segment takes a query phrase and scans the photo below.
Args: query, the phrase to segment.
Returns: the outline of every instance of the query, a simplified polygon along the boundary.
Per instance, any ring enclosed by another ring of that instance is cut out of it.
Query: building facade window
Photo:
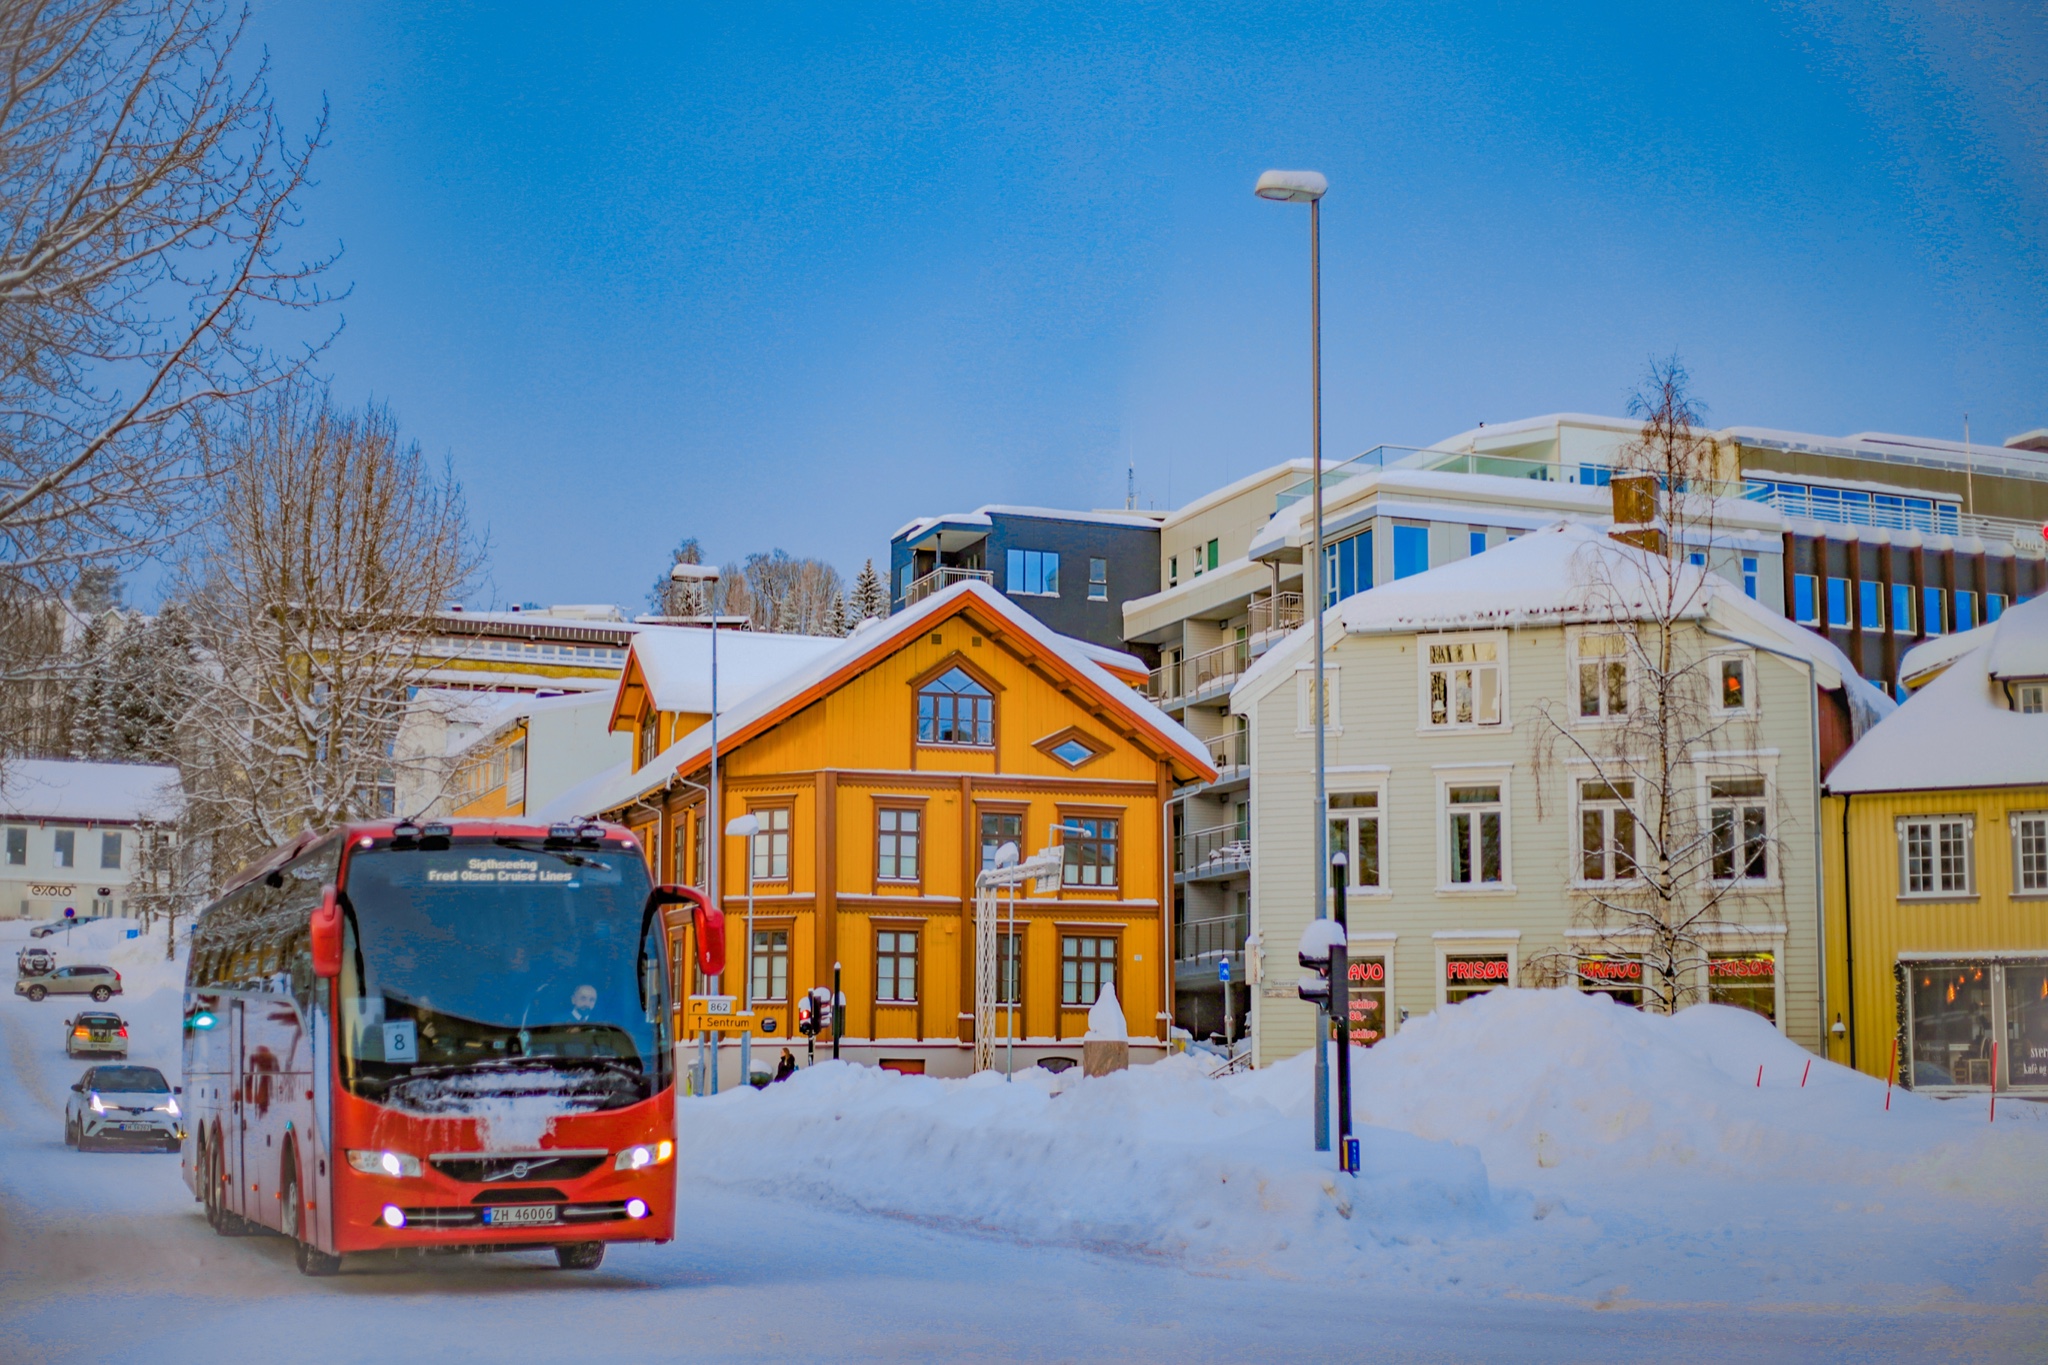
[[[750,988],[752,1001],[782,1002],[788,1000],[789,964],[789,932],[785,929],[756,929],[753,934]]]
[[[1891,627],[1894,633],[1914,634],[1914,604],[1911,584],[1895,584],[1891,585],[1890,596]]]
[[[1427,525],[1409,525],[1397,524],[1394,528],[1394,576],[1397,580],[1425,572],[1429,569],[1429,531]]]
[[[1773,952],[1729,952],[1708,954],[1708,1002],[1748,1009],[1774,1022],[1776,1017],[1776,958]]]
[[[1827,625],[1846,628],[1851,625],[1850,608],[1850,584],[1848,578],[1830,577],[1827,581]]]
[[[876,935],[877,988],[876,997],[878,1003],[913,1003],[917,1000],[918,974],[918,932],[911,930],[879,930]]]
[[[1500,724],[1503,708],[1504,679],[1499,659],[1500,645],[1492,639],[1429,644],[1425,655],[1427,696],[1425,723],[1432,728],[1459,728]]]
[[[1179,574],[1178,569],[1178,556],[1170,556],[1168,563],[1168,587],[1177,586]]]
[[[1987,624],[1998,621],[2002,615],[2006,602],[2005,596],[1998,594],[1986,594],[1984,599],[1985,607],[1984,615]]]
[[[1009,1006],[1022,1005],[1021,976],[1024,934],[1022,930],[1011,931],[1005,930],[997,934],[997,1004]]]
[[[123,839],[121,832],[108,831],[101,834],[100,866],[101,870],[118,870],[122,867]]]
[[[1639,1009],[1643,1007],[1643,965],[1639,959],[1607,954],[1587,954],[1579,957],[1576,966],[1576,984],[1583,993],[1604,995],[1620,1004]]]
[[[993,698],[989,690],[960,668],[954,667],[921,687],[917,694],[917,741],[921,744],[987,748],[993,745]]]
[[[753,839],[753,875],[756,880],[775,881],[787,880],[789,876],[791,812],[787,806],[756,808],[750,812],[756,816],[760,827]]]
[[[1385,1037],[1387,1022],[1387,974],[1386,959],[1383,955],[1360,952],[1354,948],[1347,957],[1350,1043],[1354,1046],[1372,1046]]]
[[[983,811],[979,817],[980,844],[981,848],[980,867],[984,871],[994,867],[997,854],[1003,844],[1008,843],[1017,847],[1021,858],[1024,854],[1024,816],[1022,812],[999,812]]]
[[[1088,1007],[1096,1003],[1103,990],[1114,986],[1117,966],[1117,941],[1116,937],[1062,934],[1062,967],[1061,998],[1063,1006]]]
[[[1502,885],[1505,880],[1505,811],[1499,784],[1457,784],[1445,788],[1446,884],[1455,887],[1481,887]]]
[[[1973,858],[1973,820],[1966,816],[1938,816],[1901,819],[1898,823],[1902,895],[1910,897],[1968,896],[1974,893]]]
[[[919,851],[921,810],[913,807],[882,807],[877,810],[877,875],[880,880],[915,882],[919,876]]]
[[[1954,595],[1954,618],[1956,632],[1961,633],[1974,628],[1978,624],[1975,593],[1970,591],[1957,591]]]
[[[1486,530],[1482,528],[1468,528],[1468,554],[1476,556],[1486,551],[1488,543],[1488,536]]]
[[[1749,680],[1750,660],[1739,657],[1724,657],[1718,663],[1718,701],[1720,709],[1725,713],[1743,712],[1749,710],[1752,693]]]
[[[1946,595],[1943,589],[1936,587],[1923,587],[1921,594],[1921,623],[1923,632],[1928,636],[1945,635],[1949,614],[1946,608]]]
[[[1709,779],[1710,877],[1717,882],[1769,880],[1771,864],[1769,845],[1770,830],[1766,780],[1760,776]]]
[[[1297,733],[1309,734],[1313,731],[1315,714],[1313,694],[1315,683],[1313,667],[1301,667],[1296,670],[1297,690]],[[1340,668],[1327,666],[1323,669],[1323,719],[1326,729],[1333,733],[1341,731],[1341,709]]]
[[[1325,587],[1326,605],[1331,605],[1374,586],[1373,537],[1370,529],[1325,545]]]
[[[1758,597],[1759,579],[1759,557],[1744,555],[1741,560],[1744,593],[1753,600]]]
[[[1632,781],[1582,780],[1579,784],[1580,835],[1579,881],[1590,884],[1626,882],[1638,876],[1636,819],[1632,807],[1634,793]]]
[[[2017,709],[2023,714],[2041,714],[2048,711],[2048,684],[2036,683],[2022,684],[2016,691]]]
[[[1509,958],[1503,954],[1453,955],[1445,957],[1445,1002],[1454,1005],[1466,999],[1509,985],[1511,972]]]
[[[1342,851],[1346,858],[1346,884],[1356,891],[1378,891],[1385,886],[1381,839],[1381,794],[1376,791],[1332,793],[1329,797],[1329,845],[1332,855]],[[1248,807],[1245,831],[1248,838]]]
[[[1006,552],[1007,591],[1014,595],[1059,596],[1058,576],[1060,556],[1058,552],[1012,548]]]
[[[1914,1088],[1946,1088],[2039,1090],[2048,1084],[2048,1009],[2048,956],[2028,953],[1987,959],[1901,962],[1898,966],[1907,1013]]]
[[[1612,719],[1624,717],[1629,712],[1630,684],[1630,666],[1627,637],[1617,633],[1580,634],[1573,641],[1578,712],[1581,719]]]
[[[1119,819],[1103,817],[1070,817],[1062,820],[1067,827],[1063,837],[1063,884],[1070,887],[1091,888],[1115,888],[1118,884]]]
[[[2011,820],[2015,890],[2022,893],[2048,893],[2048,812],[2029,812],[2012,815]]]
[[[1799,574],[1794,576],[1794,619],[1798,624],[1820,625],[1817,594],[1817,579],[1813,574]]]
[[[5,861],[8,866],[26,866],[27,860],[28,832],[26,828],[10,827],[5,830]]]
[[[1212,537],[1206,544],[1206,566],[1209,571],[1216,571],[1220,565],[1220,540]]]
[[[1885,625],[1883,605],[1883,584],[1865,579],[1858,584],[1859,608],[1859,621],[1862,628],[1868,630],[1883,630]]]
[[[1098,557],[1090,557],[1089,562],[1088,599],[1094,601],[1107,601],[1109,597],[1107,559]]]
[[[61,868],[70,868],[76,866],[75,851],[75,832],[68,830],[55,831],[53,844],[54,866]]]

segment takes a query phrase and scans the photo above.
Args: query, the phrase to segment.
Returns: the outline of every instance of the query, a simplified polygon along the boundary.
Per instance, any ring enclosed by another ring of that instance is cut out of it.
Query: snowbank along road
[[[419,1261],[364,1257],[334,1281],[300,1278],[280,1238],[218,1239],[179,1180],[175,1156],[73,1153],[62,1144],[63,1096],[87,1064],[64,1059],[60,1026],[76,1004],[0,999],[0,1359],[113,1359],[202,1360],[273,1343],[299,1360],[474,1360],[907,1359],[1329,1360],[1749,1360],[2048,1360],[2048,1124],[2033,1105],[1959,1106],[1898,1094],[1885,1112],[1882,1083],[1814,1062],[1756,1018],[1717,1008],[1659,1020],[1561,992],[1508,992],[1411,1023],[1396,1040],[1355,1059],[1366,1174],[1352,1182],[1307,1149],[1307,1063],[1214,1082],[1185,1059],[1093,1082],[1043,1073],[951,1083],[826,1064],[774,1088],[685,1104],[680,1240],[665,1247],[617,1247],[598,1274],[562,1272],[545,1253]],[[123,972],[133,1057],[177,1079],[178,972],[153,944],[99,925],[58,946],[61,961],[105,961]],[[6,961],[26,930],[0,925]]]

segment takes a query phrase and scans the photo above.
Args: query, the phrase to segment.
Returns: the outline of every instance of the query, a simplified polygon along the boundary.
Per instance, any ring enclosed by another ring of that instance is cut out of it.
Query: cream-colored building
[[[178,770],[167,766],[40,760],[10,760],[0,778],[0,918],[59,919],[68,908],[78,917],[131,915],[131,888],[144,869],[145,840],[172,838],[166,826],[176,819],[183,800]]]
[[[1609,751],[1640,698],[1611,589],[1635,562],[1598,528],[1561,523],[1339,601],[1326,614],[1328,812],[1333,842],[1350,856],[1348,926],[1360,1007],[1352,1016],[1359,1041],[1373,1041],[1409,1018],[1491,988],[1564,984],[1640,999],[1644,969],[1616,924],[1601,927],[1591,897],[1631,881],[1630,857],[1648,856],[1632,825],[1653,802],[1650,790],[1605,790],[1577,754]],[[1682,984],[1711,998],[1758,1008],[1802,1045],[1820,1045],[1829,988],[1821,976],[1816,820],[1821,768],[1890,703],[1850,670],[1841,653],[1717,575],[1704,575],[1679,637],[1714,682],[1711,742],[1688,755],[1681,786],[1715,848],[1706,873],[1729,885],[1699,978]],[[1313,1040],[1315,1011],[1296,997],[1296,943],[1316,907],[1311,631],[1303,627],[1252,666],[1231,695],[1250,732],[1251,918],[1256,958],[1251,1027],[1261,1065],[1303,1050]]]

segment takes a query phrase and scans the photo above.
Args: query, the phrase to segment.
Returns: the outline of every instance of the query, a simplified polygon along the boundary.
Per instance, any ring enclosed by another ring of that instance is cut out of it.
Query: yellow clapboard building
[[[898,1069],[960,1075],[971,1069],[974,1020],[974,878],[1006,842],[1027,855],[1056,843],[1064,850],[1057,889],[1022,888],[1005,912],[998,946],[997,997],[1017,1006],[1016,1064],[1078,1060],[1089,1008],[1112,986],[1126,1016],[1134,1060],[1162,1055],[1170,1036],[1172,965],[1163,916],[1170,913],[1166,804],[1177,784],[1215,776],[1203,745],[1132,690],[1145,676],[1140,660],[1057,635],[984,584],[966,582],[840,639],[720,635],[719,823],[750,813],[761,831],[752,840],[724,839],[719,863],[729,951],[724,993],[751,995],[770,1038],[790,1038],[806,991],[839,977],[848,1008],[844,1055]],[[612,725],[636,736],[632,768],[548,813],[601,815],[636,829],[660,879],[703,886],[709,862],[709,632],[638,636],[621,680]],[[750,869],[754,905],[751,939],[744,930]],[[773,1046],[757,1053],[756,1070],[774,1063]]]

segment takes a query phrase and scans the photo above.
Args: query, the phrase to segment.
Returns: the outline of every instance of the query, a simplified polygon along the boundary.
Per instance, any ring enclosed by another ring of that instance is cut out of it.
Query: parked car
[[[66,1023],[65,1045],[68,1057],[94,1055],[125,1058],[128,1054],[128,1031],[124,1021],[119,1015],[108,1012],[93,1011],[79,1013]]]
[[[178,1151],[185,1134],[177,1096],[183,1089],[171,1086],[155,1067],[130,1065],[103,1065],[88,1069],[72,1089],[65,1110],[65,1142],[83,1151],[90,1145],[134,1145]]]
[[[22,977],[46,975],[56,966],[55,956],[49,948],[40,946],[25,946],[17,952],[17,976]]]
[[[84,994],[101,1003],[123,992],[119,973],[105,966],[93,965],[73,965],[55,968],[44,976],[18,979],[14,988],[17,995],[25,995],[30,1001],[40,1001],[48,995],[69,994]]]
[[[34,927],[29,933],[32,938],[49,937],[62,931],[69,925],[74,926],[99,922],[110,917],[102,915],[81,916],[70,919],[58,919]]]

